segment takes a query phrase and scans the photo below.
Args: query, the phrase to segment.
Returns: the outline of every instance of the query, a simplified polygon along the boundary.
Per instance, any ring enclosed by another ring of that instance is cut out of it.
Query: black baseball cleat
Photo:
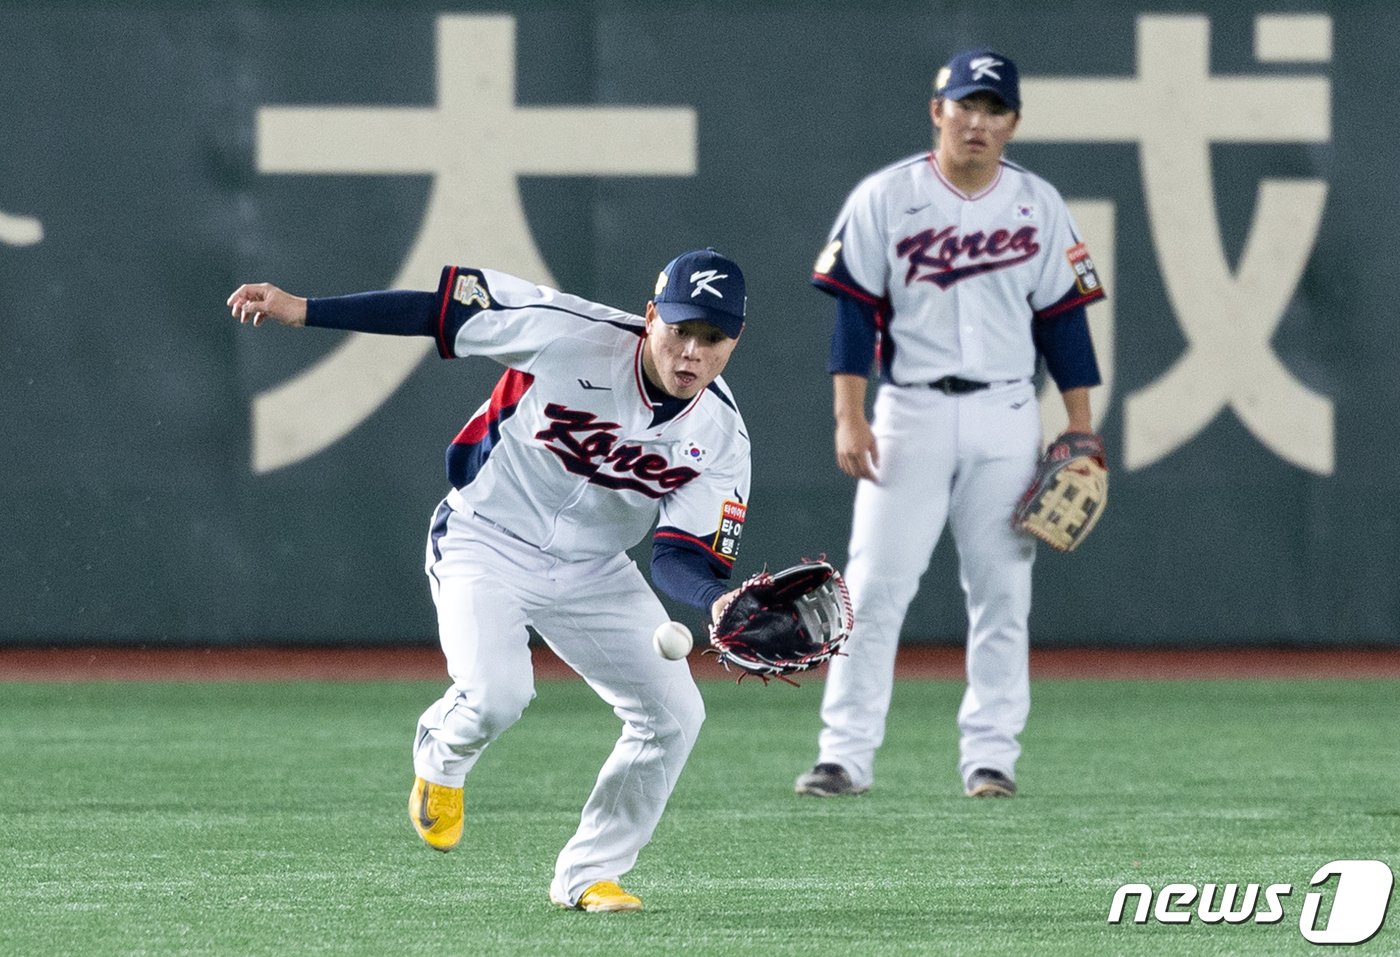
[[[1000,772],[992,769],[981,768],[974,771],[968,779],[965,792],[968,797],[986,797],[1001,798],[1014,796],[1017,790],[1015,782]]]
[[[798,776],[795,783],[795,794],[825,797],[852,796],[862,794],[869,790],[868,786],[857,787],[853,782],[848,772],[841,765],[833,763],[818,763],[810,770]]]

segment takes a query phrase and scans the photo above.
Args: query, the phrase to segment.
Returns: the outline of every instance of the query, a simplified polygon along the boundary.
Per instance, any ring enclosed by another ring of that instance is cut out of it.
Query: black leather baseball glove
[[[710,648],[705,652],[717,654],[726,669],[740,671],[739,680],[754,674],[766,683],[773,677],[794,684],[787,676],[814,668],[839,653],[854,624],[849,596],[840,574],[826,561],[803,562],[774,574],[763,571],[746,580],[717,623],[710,627]]]

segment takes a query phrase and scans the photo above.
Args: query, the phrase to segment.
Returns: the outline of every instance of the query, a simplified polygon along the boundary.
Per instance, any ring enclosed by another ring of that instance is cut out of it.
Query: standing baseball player
[[[622,721],[622,732],[583,809],[580,826],[559,855],[549,897],[560,906],[596,912],[640,910],[641,901],[618,884],[650,839],[698,734],[705,710],[685,660],[666,660],[651,652],[652,632],[669,617],[626,551],[653,529],[651,580],[669,596],[716,616],[726,603],[749,494],[750,450],[747,430],[721,375],[745,324],[745,280],[738,266],[709,248],[681,254],[663,270],[642,318],[488,269],[447,267],[436,292],[388,291],[307,301],[267,284],[242,285],[227,301],[238,319],[434,338],[442,357],[487,356],[507,367],[494,390],[448,447],[446,461],[451,490],[432,516],[425,563],[452,685],[421,717],[412,750],[416,776],[408,804],[413,826],[428,846],[446,852],[460,841],[464,827],[464,781],[486,747],[516,721],[534,696],[528,625],[607,702]]]
[[[843,657],[833,659],[824,692],[818,763],[795,780],[799,795],[855,795],[870,789],[891,696],[895,655],[904,617],[946,522],[957,549],[969,623],[966,651],[967,685],[959,712],[961,778],[969,796],[1013,796],[1019,739],[1029,711],[1028,631],[1035,540],[1011,527],[1012,511],[1034,474],[1042,433],[1033,376],[1040,356],[1061,392],[1072,431],[1091,432],[1089,388],[1100,381],[1084,307],[1105,295],[1063,199],[1050,184],[1002,156],[1021,118],[1018,73],[1013,61],[994,50],[957,53],[937,75],[929,111],[938,135],[934,151],[909,157],[870,175],[852,191],[815,266],[812,283],[837,298],[829,370],[833,374],[836,458],[841,469],[857,479],[847,575],[857,621]],[[866,382],[873,363],[880,372],[872,422],[865,417]]]

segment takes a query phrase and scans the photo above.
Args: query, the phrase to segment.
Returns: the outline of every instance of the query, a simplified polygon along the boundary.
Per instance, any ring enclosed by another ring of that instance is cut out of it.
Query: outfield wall
[[[236,326],[221,305],[239,281],[268,279],[307,295],[431,285],[442,262],[487,264],[637,311],[673,251],[712,243],[747,267],[751,323],[728,375],[755,440],[753,501],[740,572],[823,552],[844,560],[852,485],[832,464],[825,354],[831,308],[805,279],[845,193],[864,173],[929,145],[928,79],[949,51],[988,41],[1018,56],[1024,79],[1025,118],[1011,155],[1056,183],[1072,203],[1111,295],[1090,311],[1106,379],[1095,400],[1114,475],[1108,516],[1080,553],[1040,555],[1033,625],[1039,645],[1201,643],[1400,644],[1397,275],[1385,237],[1396,235],[1398,129],[1389,67],[1400,58],[1400,6],[1377,3],[993,3],[980,5],[824,2],[385,4],[0,3],[0,642],[391,642],[430,639],[435,627],[421,563],[428,517],[444,490],[442,450],[499,375],[490,361],[440,362],[422,342]],[[945,539],[908,620],[909,640],[956,642],[965,624],[954,561]]]

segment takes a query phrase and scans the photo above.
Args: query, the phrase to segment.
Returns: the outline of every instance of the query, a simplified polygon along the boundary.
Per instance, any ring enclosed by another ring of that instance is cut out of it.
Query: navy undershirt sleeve
[[[439,300],[435,293],[405,290],[389,290],[332,297],[308,299],[306,326],[382,334],[436,336]]]
[[[654,585],[665,594],[677,601],[708,613],[713,602],[730,589],[725,581],[718,578],[710,561],[699,551],[657,540],[653,544],[651,563],[651,578]]]
[[[1079,305],[1053,315],[1033,319],[1032,334],[1036,349],[1045,358],[1046,368],[1061,392],[1080,387],[1092,387],[1102,383],[1090,335],[1085,306]]]
[[[837,313],[834,330],[831,337],[828,372],[833,374],[840,373],[864,376],[869,374],[873,362],[877,331],[876,310],[874,305],[844,294],[836,294]]]

